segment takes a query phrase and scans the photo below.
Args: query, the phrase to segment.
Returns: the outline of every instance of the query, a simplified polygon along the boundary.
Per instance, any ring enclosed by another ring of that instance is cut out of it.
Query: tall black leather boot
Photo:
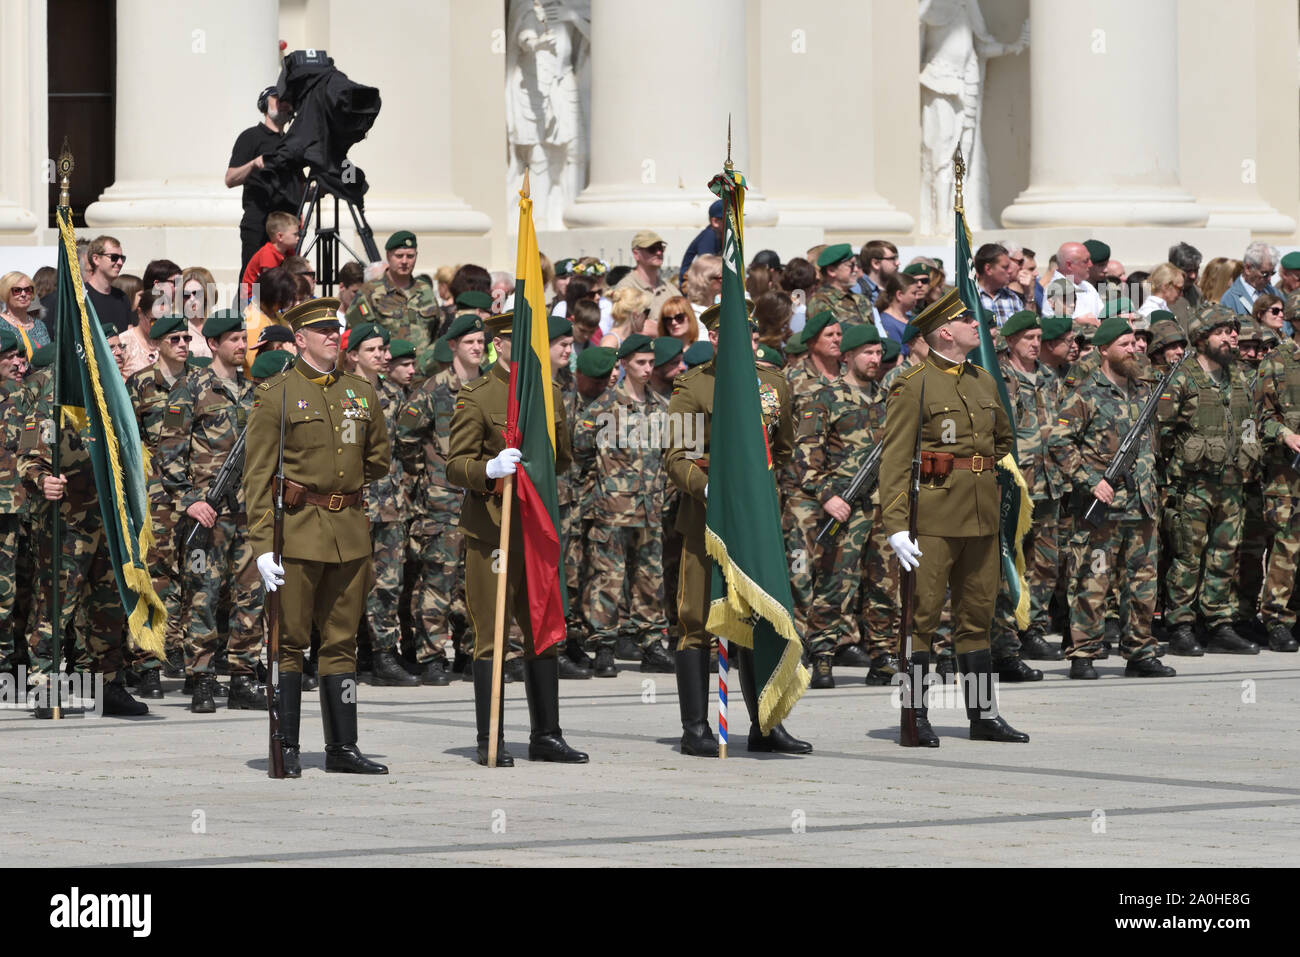
[[[911,670],[910,674],[913,684],[913,699],[920,704],[915,708],[918,737],[918,746],[923,747],[936,748],[940,746],[939,738],[932,728],[928,719],[928,708],[925,704],[926,678],[930,672],[931,657],[929,652],[914,651],[911,657]]]
[[[708,648],[693,648],[675,652],[675,670],[683,732],[680,745],[682,754],[716,758],[719,754],[719,745],[708,723]]]
[[[761,733],[758,716],[758,697],[753,673],[754,667],[753,650],[734,644],[733,657],[736,663],[743,696],[751,723],[747,743],[750,752],[802,754],[810,753],[814,749],[810,743],[795,738],[787,732],[781,724],[776,725],[766,736]]]
[[[279,693],[276,700],[279,717],[279,731],[283,744],[283,763],[286,778],[301,778],[300,744],[299,739],[301,712],[301,700],[304,679],[302,673],[290,673],[281,671]]]
[[[358,685],[356,673],[320,675],[319,685],[326,750],[326,771],[365,774],[388,774],[387,766],[369,760],[362,755],[357,746],[357,709],[356,698]]]
[[[480,765],[486,766],[488,762],[488,745],[490,733],[492,678],[493,658],[473,659],[471,666],[474,684],[475,708],[477,735],[477,760]],[[513,767],[514,763],[512,755],[506,750],[503,733],[504,717],[504,691],[502,690],[498,710],[499,715],[498,728],[497,767]]]
[[[962,677],[962,685],[970,727],[971,740],[1024,743],[1030,740],[1028,735],[1013,728],[996,712],[993,700],[992,659],[988,648],[957,655],[957,661]],[[985,696],[987,700],[980,702],[980,698]]]
[[[530,760],[566,763],[588,763],[588,754],[573,749],[564,741],[558,718],[558,660],[553,657],[524,659],[524,678],[530,717],[531,731],[528,755]]]

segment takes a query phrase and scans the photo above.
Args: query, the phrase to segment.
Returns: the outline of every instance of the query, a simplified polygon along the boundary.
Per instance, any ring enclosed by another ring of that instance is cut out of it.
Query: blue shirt
[[[706,254],[720,254],[722,250],[720,239],[710,225],[699,233],[688,246],[684,254],[680,268],[679,279],[683,279],[692,261],[697,255]]]

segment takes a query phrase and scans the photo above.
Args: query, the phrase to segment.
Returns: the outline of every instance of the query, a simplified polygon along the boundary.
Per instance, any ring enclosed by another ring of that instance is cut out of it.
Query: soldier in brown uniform
[[[258,385],[249,422],[243,481],[249,519],[249,539],[266,590],[282,589],[279,670],[281,732],[284,742],[286,776],[300,777],[299,738],[303,651],[308,647],[313,624],[320,630],[321,644],[317,658],[326,751],[326,771],[387,774],[386,766],[367,760],[357,748],[356,634],[372,572],[370,528],[364,508],[364,486],[387,475],[390,462],[389,443],[377,393],[366,379],[335,371],[339,356],[338,299],[324,298],[299,304],[284,315],[294,329],[299,356],[294,366]],[[283,410],[285,492],[284,545],[279,565],[273,557],[272,487],[278,464]]]
[[[680,746],[684,754],[717,758],[719,746],[708,724],[709,657],[713,639],[706,627],[712,560],[705,551],[705,525],[708,488],[707,450],[709,446],[715,377],[712,358],[677,377],[668,410],[669,418],[685,422],[687,416],[702,416],[703,431],[692,431],[700,445],[687,446],[683,440],[686,429],[669,430],[679,443],[666,449],[664,464],[671,482],[683,492],[675,526],[683,536],[678,583],[678,615],[682,631],[674,656],[683,733]],[[779,472],[790,460],[794,446],[790,388],[783,375],[758,366],[759,392],[774,472]],[[813,746],[795,738],[778,723],[766,736],[760,731],[751,650],[735,646],[734,657],[751,723],[747,748],[754,752],[809,753]],[[717,349],[717,309],[704,315],[711,345]],[[755,349],[758,343],[756,325],[751,321],[751,335]]]
[[[487,374],[461,387],[452,420],[446,470],[447,482],[467,489],[459,525],[466,536],[465,583],[467,607],[475,641],[473,666],[479,763],[486,764],[491,710],[493,634],[497,588],[501,575],[506,579],[507,627],[511,617],[524,633],[524,674],[531,726],[529,760],[586,763],[589,755],[571,748],[563,737],[558,718],[559,643],[538,654],[534,646],[524,563],[524,543],[517,502],[512,504],[513,520],[507,568],[498,569],[503,479],[517,470],[521,452],[505,446],[513,313],[505,313],[485,322],[498,360]],[[569,432],[565,421],[563,399],[552,383],[557,472],[567,470],[571,464]],[[497,766],[513,767],[513,759],[498,741]]]
[[[888,396],[880,479],[880,497],[888,540],[904,568],[916,570],[913,669],[914,693],[921,693],[947,590],[951,592],[954,648],[962,675],[972,740],[1025,742],[1029,737],[1010,727],[997,712],[993,691],[989,634],[999,582],[998,532],[999,490],[994,465],[1012,449],[1015,436],[991,375],[964,359],[980,342],[976,319],[953,289],[911,321],[931,348],[924,363],[899,375]],[[922,478],[919,496],[917,540],[910,538],[908,488],[918,430],[922,441]],[[924,707],[919,707],[918,726],[923,746],[939,746]]]

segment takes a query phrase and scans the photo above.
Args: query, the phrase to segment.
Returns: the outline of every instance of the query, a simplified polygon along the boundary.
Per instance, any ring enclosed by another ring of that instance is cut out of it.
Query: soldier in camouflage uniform
[[[813,666],[813,688],[834,687],[833,656],[839,647],[858,644],[859,635],[857,608],[865,546],[871,524],[869,493],[865,487],[857,502],[841,497],[869,454],[881,439],[885,409],[877,394],[873,376],[882,353],[881,340],[874,325],[858,324],[846,329],[841,344],[845,365],[843,378],[814,395],[807,407],[816,426],[798,431],[794,460],[803,492],[821,502],[823,514],[818,517],[819,526],[830,516],[842,524],[834,540],[825,541],[809,608],[806,644]],[[874,633],[867,638],[868,684],[889,684],[897,670],[893,656],[894,634]]]
[[[130,696],[122,679],[125,617],[102,521],[92,463],[86,448],[87,438],[69,422],[59,429],[60,476],[52,473],[51,448],[55,436],[53,378],[46,369],[30,379],[23,401],[28,411],[19,437],[17,470],[23,481],[30,510],[38,586],[34,597],[33,620],[28,638],[32,685],[48,684],[53,667],[53,628],[50,620],[53,546],[50,508],[58,507],[62,522],[60,635],[66,636],[74,621],[94,622],[94,628],[79,627],[78,644],[84,647],[91,669],[104,677],[103,714],[117,716],[138,716],[148,713],[148,706]],[[37,705],[37,718],[52,718],[52,709]],[[99,375],[117,375],[115,367],[98,368]]]
[[[1259,618],[1265,561],[1272,542],[1270,527],[1264,513],[1263,480],[1266,452],[1253,462],[1243,477],[1243,519],[1242,534],[1236,558],[1238,573],[1237,598],[1232,617],[1239,632],[1257,642],[1267,642],[1267,632]],[[1265,337],[1269,330],[1248,317],[1242,317],[1242,327],[1237,341],[1247,388],[1252,402],[1254,426],[1257,430],[1263,427],[1257,413],[1259,372],[1266,350]],[[1258,436],[1262,447],[1264,442],[1262,431]]]
[[[1167,588],[1168,625],[1172,627],[1168,649],[1174,654],[1195,656],[1209,651],[1234,654],[1256,654],[1259,647],[1236,632],[1231,618],[1236,607],[1235,559],[1243,527],[1243,479],[1263,458],[1250,393],[1241,371],[1233,367],[1237,356],[1238,317],[1224,306],[1211,302],[1194,311],[1189,337],[1197,352],[1183,364],[1159,399],[1160,440],[1171,494],[1173,546]],[[1209,634],[1207,649],[1202,649],[1193,631],[1199,613]]]
[[[448,665],[442,643],[448,637],[467,662],[472,650],[472,636],[468,631],[461,569],[464,559],[464,539],[458,525],[464,491],[447,481],[445,469],[451,419],[461,386],[478,378],[484,347],[484,321],[474,312],[458,314],[444,338],[452,355],[451,364],[417,386],[400,415],[394,434],[394,454],[414,480],[412,496],[411,549],[419,564],[413,594],[416,605],[416,661],[423,667],[422,680],[429,684],[442,684]]]
[[[392,336],[411,342],[418,356],[424,357],[442,317],[436,291],[429,283],[412,277],[417,257],[417,242],[413,233],[403,230],[391,235],[385,245],[387,268],[383,276],[361,286],[346,315],[348,327],[369,321],[384,326]],[[431,352],[419,370],[423,374],[430,368]]]
[[[1292,338],[1285,340],[1261,363],[1255,396],[1265,450],[1264,514],[1273,535],[1266,571],[1261,613],[1271,651],[1295,652],[1300,645],[1292,634],[1297,614],[1290,608],[1300,559],[1300,473],[1291,467],[1300,451],[1300,349]],[[1300,304],[1300,293],[1292,293],[1287,302]]]
[[[399,610],[402,593],[408,506],[400,461],[394,457],[390,459],[388,475],[367,484],[365,502],[373,552],[373,585],[367,592],[364,613],[372,644],[371,683],[378,686],[414,687],[421,681],[406,670],[398,659],[400,636]],[[382,414],[388,435],[394,434],[396,421],[405,399],[402,389],[380,377],[387,371],[390,360],[388,330],[374,323],[361,323],[350,328],[347,351],[353,361],[356,375],[369,381],[379,398],[380,408],[371,412]],[[366,399],[347,394],[343,401],[365,404]]]
[[[193,520],[182,525],[183,536],[197,523],[202,527],[181,557],[186,585],[186,603],[182,616],[186,638],[186,672],[193,677],[192,713],[215,713],[215,657],[219,649],[218,610],[224,599],[230,604],[230,634],[228,656],[231,672],[228,708],[265,710],[266,698],[257,686],[256,671],[262,647],[261,588],[248,535],[248,525],[241,482],[233,483],[232,497],[215,508],[204,499],[248,422],[255,386],[242,374],[246,337],[240,315],[223,309],[205,322],[202,331],[213,356],[210,366],[189,372],[170,392],[163,420],[159,455],[163,487],[172,498],[177,512]]]
[[[129,377],[125,383],[134,408],[140,434],[151,461],[148,490],[154,534],[154,547],[149,559],[155,592],[166,608],[167,622],[165,638],[166,670],[168,677],[182,677],[184,673],[184,640],[181,624],[182,593],[176,553],[176,536],[180,522],[171,498],[162,486],[159,450],[163,419],[170,391],[185,374],[191,336],[185,316],[175,315],[158,319],[150,329],[150,339],[159,344],[159,355],[154,363]],[[141,694],[150,697],[157,675],[142,675]]]
[[[15,608],[17,593],[16,569],[25,495],[16,469],[18,441],[22,428],[22,409],[15,401],[15,395],[21,386],[26,364],[17,338],[7,326],[0,326],[0,672],[13,673],[15,652]]]
[[[791,388],[796,436],[795,456],[778,477],[784,500],[782,522],[787,551],[790,561],[793,607],[796,632],[807,634],[807,616],[816,574],[815,560],[818,549],[814,542],[819,521],[824,517],[822,506],[817,497],[806,493],[798,479],[802,468],[797,464],[799,441],[818,432],[818,424],[811,405],[815,394],[839,381],[841,328],[830,311],[824,310],[808,318],[803,334],[808,352],[790,364],[784,372]],[[705,325],[717,322],[715,314]],[[709,309],[702,317],[710,315]]]
[[[646,386],[654,363],[653,339],[636,333],[624,340],[618,351],[625,377],[617,386],[589,404],[573,431],[573,456],[587,494],[581,509],[594,520],[587,539],[588,586],[585,593],[585,617],[592,627],[596,677],[616,677],[615,642],[620,632],[641,647],[641,672],[673,673],[673,662],[660,641],[666,630],[663,603],[661,504],[667,401]]]
[[[668,647],[673,650],[681,636],[681,628],[677,613],[676,596],[679,575],[682,538],[676,527],[676,519],[682,495],[675,485],[665,481],[661,508],[663,543],[664,599],[663,608],[667,626]],[[662,336],[654,340],[654,367],[648,387],[663,397],[666,401],[670,400],[674,381],[677,375],[684,371],[682,360],[684,345],[681,340],[670,336]]]
[[[1110,595],[1124,588],[1121,610],[1127,614],[1127,628],[1121,623],[1120,645],[1127,662],[1126,677],[1172,677],[1176,673],[1156,658],[1157,643],[1150,630],[1156,599],[1155,563],[1156,523],[1159,505],[1155,474],[1156,425],[1139,441],[1130,481],[1113,487],[1102,478],[1150,393],[1136,379],[1135,340],[1128,322],[1118,317],[1103,321],[1093,339],[1099,355],[1099,365],[1063,398],[1047,444],[1049,452],[1069,493],[1068,508],[1079,517],[1094,497],[1108,507],[1095,529],[1077,518],[1070,540],[1067,594],[1071,620],[1071,679],[1096,679],[1093,660],[1101,654]]]
[[[818,257],[817,262],[823,282],[809,299],[805,314],[812,317],[823,311],[831,311],[835,322],[841,324],[870,323],[874,321],[871,302],[865,294],[851,292],[853,286],[861,274],[861,270],[849,244],[842,243],[827,246]],[[805,333],[806,342],[811,340],[811,334]]]

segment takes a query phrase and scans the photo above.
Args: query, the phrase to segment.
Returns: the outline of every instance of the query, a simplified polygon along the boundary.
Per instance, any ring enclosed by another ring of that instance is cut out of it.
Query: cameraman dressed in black
[[[258,249],[266,243],[265,222],[271,211],[282,211],[297,214],[304,186],[301,169],[273,169],[265,164],[283,140],[285,126],[293,115],[292,105],[276,96],[275,86],[264,89],[258,99],[258,110],[264,114],[262,122],[242,132],[235,142],[225,180],[228,189],[243,185],[243,217],[240,224],[241,254],[240,275]]]

